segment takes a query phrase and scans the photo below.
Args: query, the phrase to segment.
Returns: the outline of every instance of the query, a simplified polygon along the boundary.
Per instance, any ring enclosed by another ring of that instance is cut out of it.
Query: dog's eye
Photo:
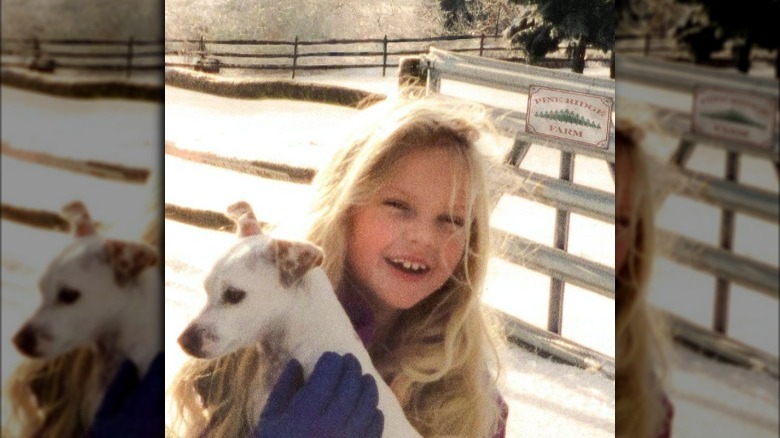
[[[80,297],[80,292],[77,290],[69,288],[63,288],[58,291],[57,300],[59,303],[69,305],[67,304],[72,304],[77,301]]]
[[[246,292],[242,290],[230,287],[223,293],[223,302],[230,304],[236,304],[242,301],[246,297]]]

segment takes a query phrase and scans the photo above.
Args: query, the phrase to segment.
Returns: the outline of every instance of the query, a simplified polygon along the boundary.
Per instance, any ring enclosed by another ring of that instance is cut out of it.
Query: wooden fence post
[[[40,58],[41,54],[40,43],[38,37],[34,37],[33,40],[33,57],[36,59]]]
[[[200,46],[199,51],[200,49],[200,55],[201,59],[204,59],[206,55],[206,51],[205,47],[204,38],[205,37],[201,36],[200,41]]]
[[[387,62],[388,50],[387,51],[388,45],[388,41],[386,33],[384,36],[383,45],[383,77],[385,77],[386,71]]]
[[[298,36],[296,35],[294,43],[293,63],[292,72],[292,79],[295,79],[296,68],[297,64],[298,41]]]
[[[130,36],[128,43],[128,52],[127,56],[126,73],[126,78],[129,78],[131,75],[132,63],[133,51],[133,47],[134,37]]]
[[[718,277],[716,280],[716,288],[714,309],[713,316],[713,330],[723,335],[727,335],[729,308],[730,284],[729,280]],[[728,209],[723,209],[721,213],[721,218],[719,242],[719,247],[733,253],[733,249],[735,226],[735,211]],[[739,170],[739,155],[733,151],[727,151],[727,158],[725,180],[734,183],[738,182]]]
[[[502,5],[499,4],[499,6],[496,21],[495,36],[498,36],[499,34],[499,26],[501,13]]]
[[[403,93],[412,94],[419,90],[423,90],[426,85],[427,78],[427,74],[423,66],[424,62],[421,56],[403,56],[399,58],[398,81],[398,89]]]
[[[564,289],[564,282],[556,278],[551,278],[548,314],[548,330],[559,335],[562,334],[563,311]],[[570,216],[568,211],[560,208],[556,209],[556,215],[554,237],[554,247],[564,251],[568,251],[568,245],[569,223]],[[570,152],[563,152],[562,150],[559,179],[566,181],[573,181],[574,167],[574,155]]]
[[[483,51],[484,45],[485,35],[486,34],[482,33],[480,39],[479,55],[480,57],[483,56]]]
[[[438,93],[440,92],[441,78],[441,74],[437,71],[433,69],[426,69],[427,73],[426,95],[431,94]]]
[[[56,64],[54,59],[44,54],[42,50],[40,41],[37,37],[33,37],[32,43],[33,45],[33,56],[27,63],[27,68],[36,71],[49,73],[53,72]]]

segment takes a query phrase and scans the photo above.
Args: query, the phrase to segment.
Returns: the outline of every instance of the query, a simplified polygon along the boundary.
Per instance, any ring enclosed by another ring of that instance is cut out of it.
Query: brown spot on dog
[[[104,245],[104,254],[114,272],[115,281],[121,286],[125,285],[129,282],[135,280],[143,270],[158,263],[158,254],[154,248],[145,244],[115,240],[107,240]]]
[[[269,252],[270,260],[275,263],[279,270],[280,280],[283,286],[289,288],[299,280],[310,270],[315,267],[320,266],[323,260],[323,255],[321,250],[316,246],[306,242],[297,242],[273,239],[269,247]]]

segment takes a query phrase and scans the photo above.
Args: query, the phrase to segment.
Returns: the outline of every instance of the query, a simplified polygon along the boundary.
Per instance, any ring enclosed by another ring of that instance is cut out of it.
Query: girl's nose
[[[412,221],[405,229],[405,238],[410,242],[423,246],[429,246],[435,243],[436,238],[435,234],[435,230],[433,226],[428,224],[423,221]]]

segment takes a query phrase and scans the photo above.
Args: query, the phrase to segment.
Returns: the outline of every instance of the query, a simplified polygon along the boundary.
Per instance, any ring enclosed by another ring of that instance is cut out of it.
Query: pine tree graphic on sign
[[[597,124],[592,121],[587,119],[581,115],[574,112],[568,109],[562,110],[555,110],[540,112],[536,112],[535,116],[552,120],[578,125],[599,129],[601,128],[600,124]]]
[[[717,120],[722,120],[755,127],[761,129],[767,128],[766,126],[754,120],[742,113],[733,109],[728,109],[730,110],[707,112],[709,113],[700,113],[705,117]]]

